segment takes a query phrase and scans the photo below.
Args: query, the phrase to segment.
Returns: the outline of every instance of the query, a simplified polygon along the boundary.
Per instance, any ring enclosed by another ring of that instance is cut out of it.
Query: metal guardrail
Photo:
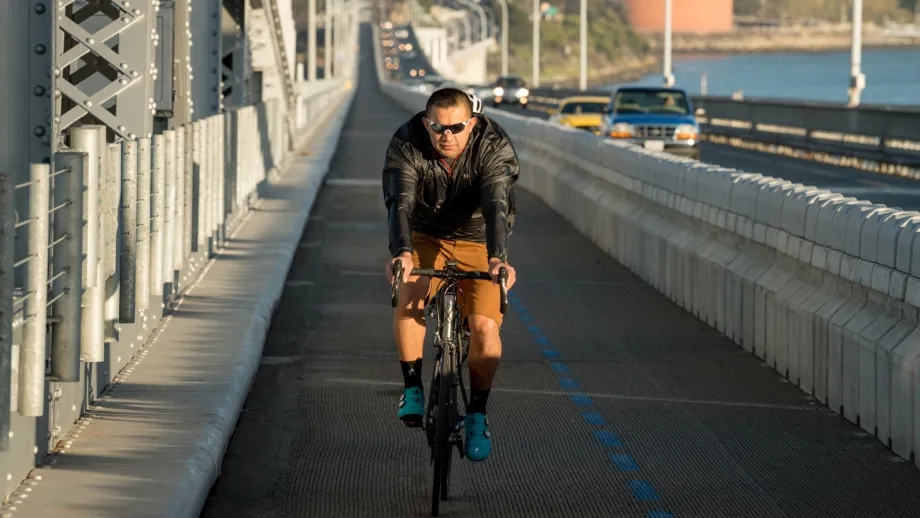
[[[865,105],[853,108],[837,103],[808,102],[765,99],[737,99],[715,96],[691,96],[695,108],[702,108],[705,113],[697,118],[707,134],[804,149],[813,151],[865,159],[881,163],[913,167],[920,166],[920,109],[901,107]],[[593,95],[610,96],[610,90],[590,90],[539,88],[531,90],[531,105],[549,108],[557,106],[562,98],[577,95]]]
[[[314,90],[310,98],[295,97],[296,113],[288,114],[278,99],[217,114],[153,136],[107,143],[105,126],[91,124],[67,130],[68,147],[55,154],[50,164],[31,164],[28,175],[0,172],[0,452],[10,449],[13,416],[42,417],[60,390],[48,389],[48,382],[69,383],[82,381],[86,363],[112,362],[116,372],[129,358],[113,361],[107,346],[130,341],[129,357],[140,350],[135,341],[145,342],[157,328],[156,321],[171,310],[211,257],[254,205],[260,184],[269,179],[292,154],[284,120],[292,120],[299,131],[323,116],[346,91],[340,81],[329,81],[325,88]],[[141,336],[120,336],[124,330],[142,328]],[[16,207],[27,207],[18,215]]]

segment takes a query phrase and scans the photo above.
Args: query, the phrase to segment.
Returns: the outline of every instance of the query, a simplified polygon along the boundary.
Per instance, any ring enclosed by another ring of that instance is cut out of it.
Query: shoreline
[[[849,27],[839,25],[832,27],[810,28],[787,28],[776,30],[752,30],[738,29],[726,33],[704,34],[678,34],[674,36],[672,46],[674,55],[776,54],[783,53],[815,53],[848,51],[851,47],[851,33]],[[896,36],[876,26],[868,26],[863,29],[862,40],[862,49],[888,50],[920,48],[920,36]],[[656,33],[644,34],[650,45],[650,51],[654,53],[663,53],[663,35]]]
[[[814,54],[850,52],[850,32],[837,29],[829,31],[825,29],[805,36],[800,30],[787,30],[778,32],[742,31],[709,35],[681,35],[674,38],[673,55],[674,59],[734,56],[741,55]],[[627,58],[621,63],[606,67],[598,74],[591,74],[597,70],[589,70],[588,88],[592,89],[617,84],[636,82],[648,76],[660,74],[663,60],[661,38],[654,34],[645,34],[651,44],[650,52],[640,64],[636,58]],[[862,49],[869,50],[909,51],[920,48],[920,38],[891,37],[870,28],[864,32]],[[567,73],[541,77],[541,88],[578,88],[578,69],[576,63]]]

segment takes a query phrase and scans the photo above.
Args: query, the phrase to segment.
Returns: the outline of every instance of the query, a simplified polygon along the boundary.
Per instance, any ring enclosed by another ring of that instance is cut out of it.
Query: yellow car
[[[557,109],[549,111],[549,120],[557,124],[586,130],[596,134],[600,132],[603,108],[609,104],[609,97],[599,96],[572,96],[563,99]]]

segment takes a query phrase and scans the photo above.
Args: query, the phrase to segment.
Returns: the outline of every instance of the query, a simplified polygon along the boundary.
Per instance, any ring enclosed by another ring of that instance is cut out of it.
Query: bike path
[[[510,260],[519,272],[503,330],[504,354],[489,406],[493,435],[493,456],[480,464],[454,458],[450,499],[441,505],[441,517],[876,516],[917,516],[920,512],[920,471],[780,377],[771,369],[640,281],[524,190],[518,190],[518,222],[510,243]],[[358,91],[327,178],[306,227],[266,342],[262,362],[203,517],[405,517],[429,515],[432,470],[424,432],[403,426],[395,417],[402,381],[392,336],[388,285],[383,272],[388,253],[380,174],[386,143],[396,127],[410,115],[379,92],[369,51],[363,50]],[[432,349],[426,345],[425,384],[429,387]],[[369,49],[370,30],[362,29],[362,49]]]

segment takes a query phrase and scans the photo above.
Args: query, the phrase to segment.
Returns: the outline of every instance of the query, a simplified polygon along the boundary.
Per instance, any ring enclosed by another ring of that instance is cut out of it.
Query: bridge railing
[[[18,468],[21,452],[45,452],[54,445],[141,348],[154,337],[159,323],[172,309],[253,208],[263,184],[280,174],[300,144],[348,95],[342,78],[309,87],[306,97],[297,96],[297,142],[291,142],[286,125],[288,117],[279,99],[226,111],[152,136],[108,143],[105,126],[78,126],[67,130],[66,145],[49,164],[31,164],[28,174],[0,173],[0,465]],[[46,430],[48,443],[37,440]]]
[[[920,167],[920,111],[904,107],[878,106],[867,105],[851,108],[838,103],[830,103],[760,99],[737,99],[715,96],[692,96],[694,107],[705,111],[698,119],[708,138],[737,139],[792,147],[831,154],[861,158],[884,164]],[[584,93],[574,89],[537,88],[532,91],[531,104],[555,108],[564,97],[585,94],[610,96],[610,90],[592,90]],[[901,174],[911,175],[911,171],[901,170]]]
[[[517,183],[545,202],[597,245],[666,296],[750,352],[819,401],[888,445],[898,456],[920,463],[920,407],[915,404],[920,378],[920,214],[898,210],[772,177],[732,170],[647,150],[541,120],[487,108],[485,113],[500,123],[512,138],[524,172]],[[385,93],[412,112],[423,108],[427,94],[381,79]]]

